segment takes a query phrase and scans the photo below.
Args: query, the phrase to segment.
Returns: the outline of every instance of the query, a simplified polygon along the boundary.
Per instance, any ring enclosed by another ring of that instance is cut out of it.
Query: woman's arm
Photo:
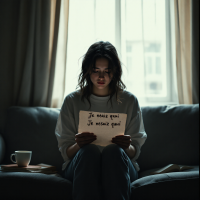
[[[125,151],[129,157],[131,159],[135,157],[136,153],[136,148],[132,145],[131,145],[126,149],[125,150]]]
[[[141,150],[140,150],[142,145],[143,145],[147,137],[147,135],[145,131],[143,121],[141,108],[140,107],[137,98],[133,96],[135,98],[130,98],[130,103],[129,107],[132,107],[132,109],[129,109],[127,114],[129,114],[129,118],[131,115],[131,119],[130,119],[125,131],[125,135],[117,136],[116,135],[113,139],[115,140],[112,142],[116,143],[123,148],[131,160],[133,161],[137,160],[140,154]]]
[[[136,153],[136,148],[132,145],[131,144],[131,136],[129,135],[118,135],[112,138],[112,142],[118,145],[122,148],[123,148],[126,153],[129,157],[131,159],[135,157]]]
[[[75,144],[70,146],[66,149],[66,153],[69,159],[72,159],[80,149],[80,148],[76,142]]]
[[[71,159],[72,159],[80,149],[82,147],[88,144],[89,144],[95,140],[96,140],[96,135],[93,134],[95,133],[83,132],[81,133],[79,133],[75,135],[75,137],[76,143],[72,145],[67,148],[66,153],[70,160]]]
[[[73,111],[73,107],[71,97],[68,95],[65,99],[61,108],[60,113],[58,118],[56,127],[55,131],[56,139],[57,137],[59,151],[60,151],[64,161],[69,161],[70,159],[68,156],[67,152],[67,148],[68,148],[76,143],[75,139],[75,135],[77,131],[76,128],[75,124],[76,124]],[[70,154],[69,154],[69,155],[73,156]]]

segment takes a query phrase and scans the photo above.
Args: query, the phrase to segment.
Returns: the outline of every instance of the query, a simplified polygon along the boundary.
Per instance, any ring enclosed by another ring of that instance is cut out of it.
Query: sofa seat
[[[153,169],[147,170],[140,172],[139,173],[139,178],[141,178],[151,175],[151,173],[155,171],[161,169],[159,168],[155,168]],[[197,165],[192,165],[194,166],[190,166],[194,168],[192,169],[190,169],[183,171],[182,172],[187,173],[196,172],[197,170],[199,174],[199,166]],[[181,172],[171,172],[172,173],[167,173],[165,174],[179,173]],[[158,175],[154,175],[152,176],[156,176]]]
[[[143,199],[147,199],[148,195],[149,197],[153,196],[154,198],[155,199],[194,199],[192,200],[198,199],[199,194],[199,166],[196,165],[191,169],[180,172],[173,172],[153,175],[149,175],[153,172],[161,168],[156,168],[144,171],[139,173],[139,179],[138,179],[131,184],[132,194],[131,200],[132,199],[136,200]],[[173,198],[172,198],[172,194],[173,194]]]
[[[50,175],[38,173],[18,172],[4,172],[0,171],[0,188],[5,188],[2,190],[0,189],[1,193],[0,197],[1,197],[2,200],[5,199],[14,199],[17,197],[21,199],[61,199],[72,200],[72,183],[68,180],[61,177]]]
[[[174,194],[174,198],[181,199],[197,199],[198,194],[195,193],[198,191],[199,173],[199,166],[192,166],[195,168],[181,172],[174,172],[162,174],[154,175],[149,174],[159,168],[149,170],[139,173],[139,178],[131,184],[132,195],[131,199],[137,200],[145,199],[149,196],[154,196],[154,199],[171,199],[172,193]],[[5,189],[1,192],[1,197],[6,197],[9,192],[10,198],[14,198],[19,195],[23,199],[37,199],[39,193],[42,200],[43,199],[60,199],[64,198],[67,200],[72,200],[72,183],[64,178],[51,175],[35,173],[19,172],[0,172],[0,185],[3,184]],[[185,190],[189,191],[187,193],[183,192]],[[9,189],[12,188],[12,191]]]

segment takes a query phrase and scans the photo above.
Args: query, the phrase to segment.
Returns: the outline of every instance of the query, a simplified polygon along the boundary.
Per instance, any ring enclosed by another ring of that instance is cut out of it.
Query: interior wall
[[[6,117],[6,111],[8,107],[12,105],[13,83],[13,72],[15,61],[15,51],[16,45],[17,29],[20,4],[19,5],[19,0],[0,0],[0,132],[1,132],[4,126]]]

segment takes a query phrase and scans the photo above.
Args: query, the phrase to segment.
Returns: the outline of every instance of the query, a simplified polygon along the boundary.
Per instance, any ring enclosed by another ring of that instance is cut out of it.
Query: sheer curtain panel
[[[199,0],[174,0],[175,10],[176,34],[176,56],[177,78],[178,91],[179,101],[180,104],[192,104],[199,103]]]
[[[61,107],[63,101],[65,89],[67,86],[65,85],[66,73],[67,52],[68,36],[68,30],[69,10],[69,0],[62,0],[61,2],[60,17],[59,21],[58,42],[57,47],[56,58],[55,67],[56,65],[55,72],[55,77],[54,82],[52,99],[51,103],[51,107]]]

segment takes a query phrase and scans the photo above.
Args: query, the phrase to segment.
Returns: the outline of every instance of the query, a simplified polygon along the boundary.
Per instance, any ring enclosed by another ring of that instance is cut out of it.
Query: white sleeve
[[[58,147],[64,160],[65,161],[69,160],[69,159],[66,153],[66,149],[70,146],[74,144],[75,144],[75,135],[76,133],[75,122],[72,111],[70,111],[70,109],[73,110],[72,108],[73,108],[71,104],[70,106],[70,102],[68,98],[65,98],[65,100],[63,104],[58,118],[56,127],[55,132],[56,137],[58,142]]]
[[[142,114],[142,112],[137,99],[136,99],[133,106],[132,116],[131,120],[126,129],[125,134],[131,136],[131,141],[132,139],[131,145],[133,145],[136,149],[136,154],[134,158],[130,160],[135,161],[138,159],[138,158],[141,152],[141,148],[147,138],[147,135],[145,131],[144,126]]]

